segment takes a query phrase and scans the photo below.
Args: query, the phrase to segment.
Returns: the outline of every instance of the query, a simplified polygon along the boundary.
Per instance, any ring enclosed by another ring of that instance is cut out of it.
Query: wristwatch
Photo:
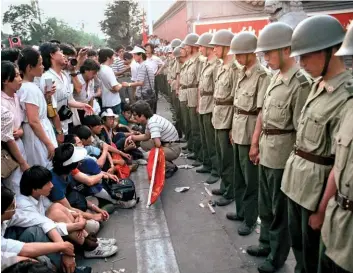
[[[128,87],[131,87],[131,83],[128,83]]]
[[[70,73],[71,78],[72,77],[76,77],[79,73],[80,72],[72,72],[74,73]]]
[[[63,134],[63,130],[56,130],[58,135],[62,135]]]

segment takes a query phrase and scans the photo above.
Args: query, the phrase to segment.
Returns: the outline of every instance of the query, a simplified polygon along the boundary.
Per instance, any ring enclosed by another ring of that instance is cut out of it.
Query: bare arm
[[[155,146],[155,147],[160,148],[161,147],[161,143],[160,138],[155,138],[153,139]]]
[[[120,83],[112,87],[111,91],[112,93],[116,93],[119,92],[122,87],[122,86]]]
[[[21,170],[23,171],[29,168],[29,166],[28,164],[22,156],[22,155],[19,149],[15,140],[8,140],[10,141],[6,142],[8,149],[12,156],[13,156],[20,166]]]
[[[257,117],[257,119],[255,129],[252,138],[251,147],[249,153],[249,157],[250,159],[255,165],[259,163],[259,141],[262,130],[262,111],[260,111]]]
[[[131,136],[132,140],[136,142],[137,141],[146,141],[150,139],[151,137],[150,133],[148,132],[144,133],[146,134],[137,135],[133,135]]]
[[[73,176],[73,177],[75,180],[88,186],[92,186],[97,184],[100,182],[104,175],[102,172],[96,175],[89,176],[81,172],[80,172]]]
[[[74,90],[78,93],[80,93],[82,89],[82,85],[83,86],[80,81],[78,77],[76,75],[75,77],[71,77],[74,88]]]
[[[63,242],[59,242],[49,243],[51,242],[45,243],[39,243],[33,242],[35,243],[25,243],[22,249],[19,254],[19,256],[23,256],[33,258],[44,255],[52,253],[61,252],[65,250],[66,244]]]

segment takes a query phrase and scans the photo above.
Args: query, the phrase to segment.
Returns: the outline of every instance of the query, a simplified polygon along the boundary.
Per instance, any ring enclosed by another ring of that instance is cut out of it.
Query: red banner
[[[206,32],[215,32],[221,29],[228,29],[234,33],[237,33],[243,31],[254,31],[257,36],[259,35],[259,31],[263,29],[269,22],[267,19],[253,19],[255,20],[241,21],[231,22],[215,23],[203,24],[195,25],[195,32],[200,35]],[[340,21],[340,22],[346,29],[349,23],[353,21],[353,12],[348,12],[346,13],[329,14],[331,15]]]

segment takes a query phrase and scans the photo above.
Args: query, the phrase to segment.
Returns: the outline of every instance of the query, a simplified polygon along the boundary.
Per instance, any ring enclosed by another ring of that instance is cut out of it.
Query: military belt
[[[349,211],[353,212],[353,201],[348,199],[347,197],[343,195],[338,192],[337,192],[335,196],[335,199],[338,205],[344,210],[351,210]]]
[[[275,129],[267,129],[263,128],[262,130],[263,134],[268,135],[280,135],[293,133],[296,131],[294,130]]]
[[[233,105],[233,101],[216,101],[215,99],[215,105],[228,105],[229,106]]]
[[[213,91],[208,92],[204,91],[200,91],[200,96],[213,96]]]
[[[198,84],[192,84],[188,85],[181,85],[181,89],[196,88],[198,87]]]
[[[311,162],[316,163],[322,165],[329,166],[334,164],[334,160],[335,160],[334,156],[328,157],[321,156],[309,153],[306,152],[299,149],[295,148],[294,153],[295,151],[295,154]]]
[[[234,108],[235,113],[243,115],[253,116],[257,116],[258,115],[258,111],[246,111],[236,107],[235,105]]]

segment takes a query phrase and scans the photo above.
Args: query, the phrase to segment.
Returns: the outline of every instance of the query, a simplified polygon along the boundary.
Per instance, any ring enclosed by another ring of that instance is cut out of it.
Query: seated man
[[[86,221],[80,213],[71,213],[69,209],[58,203],[52,203],[47,197],[50,193],[53,187],[52,181],[52,175],[49,170],[41,166],[34,166],[24,172],[20,184],[21,195],[16,198],[18,208],[16,214],[28,220],[10,224],[22,227],[27,227],[31,225],[39,225],[52,241],[62,241],[61,236],[68,236],[71,241],[84,246],[84,253],[85,257],[96,258],[105,258],[111,255],[111,248],[106,249],[106,247],[115,244],[117,240],[111,239],[96,238],[97,240],[93,239],[84,229],[86,225]],[[114,251],[116,252],[115,247],[113,247]]]
[[[16,210],[15,194],[12,191],[2,186],[1,191],[1,235],[2,233],[1,242],[1,258],[2,269],[20,261],[41,256],[47,256],[57,269],[63,267],[67,271],[73,272],[75,270],[74,247],[71,243],[62,241],[55,242],[51,242],[40,226],[34,226],[21,230],[21,232],[14,232],[8,226],[8,222],[14,217]],[[60,253],[64,253],[61,257]],[[22,220],[26,220],[24,217]],[[19,222],[21,219],[17,219]]]
[[[166,162],[166,178],[170,177],[176,172],[178,168],[172,161],[178,158],[180,154],[181,150],[178,144],[179,140],[178,133],[176,129],[172,123],[163,117],[153,113],[148,103],[141,100],[132,105],[132,109],[134,118],[141,124],[146,125],[146,129],[145,134],[139,135],[133,135],[128,138],[128,140],[141,141],[141,147],[146,151],[150,150],[154,147],[163,148],[165,154]]]

